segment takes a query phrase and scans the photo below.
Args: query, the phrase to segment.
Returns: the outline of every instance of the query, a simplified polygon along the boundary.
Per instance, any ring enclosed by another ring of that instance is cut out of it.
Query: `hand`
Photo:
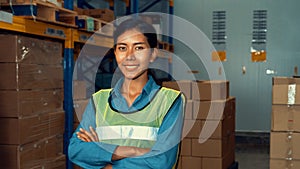
[[[103,169],[113,169],[113,168],[111,164],[107,164]]]
[[[129,157],[131,157],[140,156],[145,154],[149,152],[150,150],[150,148],[141,148],[129,146],[118,146],[115,150],[113,155],[112,156],[112,161],[114,161]]]
[[[133,156],[140,156],[145,154],[149,152],[150,150],[150,148],[135,148],[135,155]]]
[[[76,133],[78,138],[83,141],[88,142],[99,142],[98,136],[94,129],[90,126],[89,129],[90,127],[90,132],[87,131],[81,128],[80,127],[79,132]]]

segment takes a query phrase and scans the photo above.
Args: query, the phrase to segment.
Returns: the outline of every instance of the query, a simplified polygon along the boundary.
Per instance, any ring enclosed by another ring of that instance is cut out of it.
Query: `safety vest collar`
[[[129,112],[122,111],[117,109],[112,106],[112,99],[113,95],[110,93],[113,91],[110,91],[108,101],[110,108],[114,111],[120,113],[128,114],[132,113],[136,113],[136,112],[140,111],[149,105],[151,102],[156,96],[161,89],[163,87],[159,87],[158,90],[156,90],[154,95],[152,97],[150,101],[149,99],[149,102],[142,107],[138,109],[131,111],[127,111]]]

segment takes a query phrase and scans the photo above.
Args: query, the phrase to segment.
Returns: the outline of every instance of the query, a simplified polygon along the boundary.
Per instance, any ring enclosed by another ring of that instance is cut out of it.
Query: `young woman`
[[[69,157],[72,162],[84,168],[90,169],[95,168],[133,169],[137,168],[142,169],[168,169],[175,168],[179,151],[179,145],[181,137],[185,101],[184,97],[180,92],[157,85],[152,76],[148,72],[148,67],[151,62],[155,61],[157,54],[157,36],[153,27],[139,19],[133,18],[122,22],[117,28],[114,33],[114,41],[115,39],[114,51],[118,67],[124,76],[117,83],[114,88],[101,90],[93,95],[84,113],[82,121],[72,136],[68,149]]]

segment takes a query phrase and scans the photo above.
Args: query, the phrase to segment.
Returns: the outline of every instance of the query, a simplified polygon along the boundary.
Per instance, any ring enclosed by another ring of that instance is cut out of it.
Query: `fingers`
[[[92,135],[93,135],[93,141],[98,142],[99,141],[98,136],[94,129],[90,126],[90,130]]]
[[[94,129],[90,126],[89,129],[90,127],[90,132],[87,131],[81,128],[80,127],[79,132],[76,133],[78,138],[83,141],[88,142],[97,142],[99,141],[98,136]]]
[[[91,142],[92,140],[90,137],[89,131],[88,133],[86,130],[85,130],[81,128],[80,128],[78,133],[77,131],[77,137],[83,141],[87,142]]]
[[[87,139],[89,138],[87,138],[83,135],[80,133],[78,132],[76,133],[78,138],[79,139],[85,142],[89,142],[91,141]]]

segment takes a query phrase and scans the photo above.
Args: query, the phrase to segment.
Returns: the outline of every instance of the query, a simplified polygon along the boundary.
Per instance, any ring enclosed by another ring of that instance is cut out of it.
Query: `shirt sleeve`
[[[180,143],[183,124],[184,111],[185,99],[183,95],[179,96],[165,117],[161,126],[159,130],[157,140],[155,144],[152,148],[150,152],[142,156],[130,158],[127,158],[113,162],[113,169],[123,169],[127,168],[130,169],[135,168],[139,165],[139,169],[152,169],[163,168],[170,169],[176,164],[179,151],[179,143]]]
[[[90,100],[86,108],[79,126],[78,127],[73,134],[70,140],[70,143],[68,149],[68,154],[70,161],[84,168],[95,169],[103,168],[105,165],[112,162],[111,159],[113,153],[116,147],[116,145],[107,144],[98,142],[84,142],[77,138],[77,136],[76,132],[81,128],[85,129],[85,130],[89,131],[89,126],[96,127],[95,120],[95,111],[94,106],[92,101]]]

